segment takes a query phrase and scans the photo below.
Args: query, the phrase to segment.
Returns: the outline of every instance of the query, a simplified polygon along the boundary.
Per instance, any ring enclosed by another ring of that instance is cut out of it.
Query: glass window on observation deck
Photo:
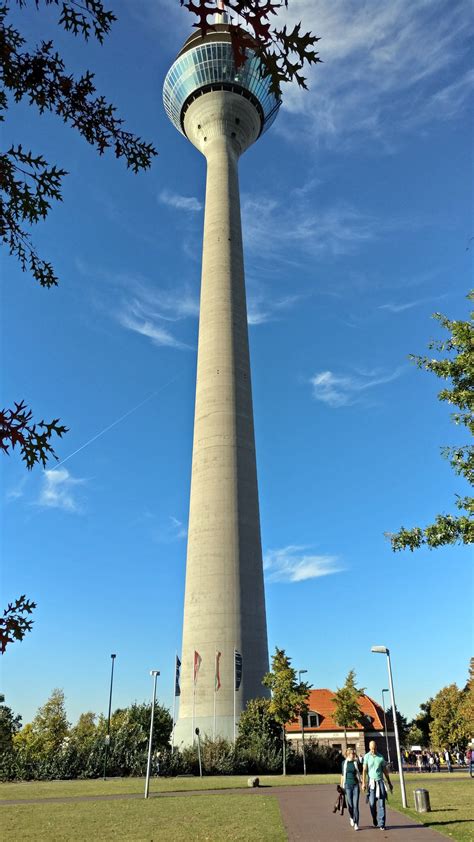
[[[264,116],[264,131],[274,121],[280,103],[270,90],[270,79],[262,77],[260,69],[261,65],[259,59],[250,54],[244,66],[236,70],[231,43],[224,42],[197,46],[176,60],[166,76],[163,93],[164,104],[168,115],[177,128],[181,131],[181,110],[187,98],[196,90],[208,84],[234,81],[252,93],[260,103]]]

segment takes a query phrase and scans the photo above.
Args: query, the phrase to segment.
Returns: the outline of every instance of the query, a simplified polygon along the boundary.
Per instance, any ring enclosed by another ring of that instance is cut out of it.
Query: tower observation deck
[[[163,91],[164,106],[172,123],[206,157],[207,165],[195,411],[183,629],[180,707],[174,735],[174,745],[192,743],[196,726],[204,734],[234,738],[236,721],[249,699],[268,694],[260,682],[268,668],[268,653],[246,302],[238,175],[238,158],[271,125],[281,103],[270,90],[270,78],[262,76],[260,61],[250,47],[244,65],[236,69],[229,25],[219,21],[204,37],[197,31],[188,38],[166,76]],[[234,651],[242,656],[242,678],[236,691]],[[216,683],[216,653],[220,653],[218,673]]]

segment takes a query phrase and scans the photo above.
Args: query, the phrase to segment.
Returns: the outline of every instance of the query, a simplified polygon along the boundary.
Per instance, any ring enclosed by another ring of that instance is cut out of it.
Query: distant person
[[[470,777],[474,777],[474,753],[471,747],[467,751],[466,756]]]
[[[444,757],[447,767],[448,772],[450,773],[452,772],[452,768],[451,757],[449,750],[446,748],[443,753]]]
[[[377,752],[377,747],[375,741],[370,741],[369,746],[369,751],[364,757],[362,786],[364,791],[368,785],[369,804],[374,827],[381,829],[385,828],[386,813],[385,804],[387,793],[383,779],[384,775],[391,793],[393,791],[393,787],[391,783],[387,769],[387,765],[383,756]]]
[[[357,832],[359,829],[359,808],[360,786],[360,776],[356,752],[354,749],[348,748],[346,752],[346,757],[342,765],[341,786],[344,790],[350,819],[350,824]]]

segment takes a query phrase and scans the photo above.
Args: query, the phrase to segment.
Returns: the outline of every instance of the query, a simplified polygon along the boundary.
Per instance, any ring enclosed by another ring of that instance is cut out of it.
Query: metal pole
[[[304,724],[303,715],[301,715],[301,722],[302,744],[303,766],[303,772],[306,777],[306,773],[307,775],[306,768],[305,748],[304,737]],[[307,670],[298,670],[298,680],[301,685],[301,674],[307,673]]]
[[[301,715],[301,719],[302,739],[302,744],[303,766],[303,772],[305,776],[307,774],[306,769],[305,747],[304,738],[304,724],[303,715]]]
[[[396,744],[397,758],[399,769],[400,782],[403,808],[407,807],[406,793],[405,786],[404,775],[401,757],[401,753],[398,729],[397,716],[394,692],[391,667],[391,662],[389,649],[387,648],[386,652],[387,656],[388,672],[392,706]]]
[[[144,797],[148,799],[149,793],[149,783],[151,766],[152,748],[153,729],[156,692],[156,686],[157,676],[161,673],[156,670],[151,670],[150,674],[153,678],[153,689],[151,713],[150,731],[149,738],[148,754]]]
[[[233,681],[233,740],[235,745],[236,739],[236,650],[234,646],[234,658]]]
[[[387,729],[386,710],[384,696],[385,692],[389,692],[388,690],[382,689],[383,710],[384,718],[384,725],[386,742],[387,754],[388,763],[390,764],[391,762],[389,743]]]
[[[200,735],[200,729],[196,727],[195,731],[196,731],[198,747],[198,752],[199,774],[202,779],[202,763],[201,756]]]
[[[172,754],[174,747],[175,728],[176,718],[175,714],[176,712],[176,684],[177,664],[178,656],[176,652],[175,661],[174,681],[173,688],[173,720],[172,737],[172,741],[171,745],[172,749]]]
[[[116,654],[111,654],[111,678],[110,683],[109,704],[108,711],[107,732],[105,742],[106,743],[105,752],[104,762],[103,779],[106,780],[106,773],[108,756],[110,740],[110,726],[111,716],[112,694],[113,685],[114,665]]]

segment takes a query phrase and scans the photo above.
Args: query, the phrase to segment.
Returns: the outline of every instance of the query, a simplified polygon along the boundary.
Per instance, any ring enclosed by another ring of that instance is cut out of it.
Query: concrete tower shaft
[[[238,173],[238,158],[258,137],[275,116],[279,104],[269,93],[269,82],[264,82],[252,55],[239,73],[234,66],[228,27],[220,26],[207,39],[191,36],[168,75],[164,91],[165,106],[174,124],[207,159],[207,173],[203,244],[197,375],[183,631],[180,709],[175,731],[175,744],[192,742],[196,725],[203,733],[234,737],[234,711],[237,719],[249,699],[266,694],[261,682],[268,667],[268,653],[247,319]],[[243,661],[242,683],[234,694],[234,649],[241,653]],[[214,694],[215,651],[220,651],[220,690]],[[194,683],[193,662],[195,650],[202,659],[198,677]]]

